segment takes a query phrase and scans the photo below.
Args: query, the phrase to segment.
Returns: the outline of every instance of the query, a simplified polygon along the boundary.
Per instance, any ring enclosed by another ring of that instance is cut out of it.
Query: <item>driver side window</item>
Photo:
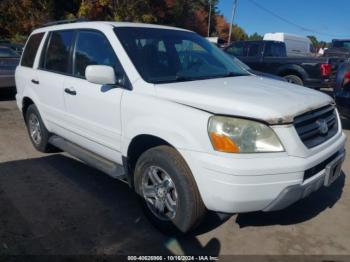
[[[73,72],[74,76],[81,78],[85,78],[85,70],[87,66],[92,65],[105,65],[113,67],[117,72],[121,72],[120,65],[115,53],[110,44],[107,38],[101,33],[94,31],[87,31],[79,31],[77,35],[74,54],[74,63]]]

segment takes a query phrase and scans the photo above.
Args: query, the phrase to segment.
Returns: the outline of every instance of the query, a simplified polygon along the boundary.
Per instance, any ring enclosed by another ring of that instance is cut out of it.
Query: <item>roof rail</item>
[[[53,21],[40,25],[39,28],[51,26],[56,25],[67,24],[71,23],[84,22],[89,21],[89,20],[83,17],[79,17],[81,18],[72,19],[62,20]]]

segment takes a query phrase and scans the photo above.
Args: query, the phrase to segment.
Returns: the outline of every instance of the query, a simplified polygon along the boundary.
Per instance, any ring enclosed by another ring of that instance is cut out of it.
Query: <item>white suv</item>
[[[187,232],[199,222],[207,210],[225,213],[235,213],[261,210],[268,211],[280,210],[305,197],[322,186],[328,186],[340,175],[344,154],[345,136],[342,131],[340,120],[332,98],[322,93],[283,82],[254,76],[243,69],[229,57],[194,32],[172,27],[130,23],[96,22],[77,22],[42,27],[32,33],[26,45],[20,64],[16,70],[17,104],[23,114],[34,148],[46,153],[55,148],[59,148],[114,177],[127,182],[138,194],[148,217],[159,228],[169,232]]]

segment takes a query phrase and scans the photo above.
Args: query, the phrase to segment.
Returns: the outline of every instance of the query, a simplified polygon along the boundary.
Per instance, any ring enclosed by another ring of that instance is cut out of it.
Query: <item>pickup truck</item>
[[[350,59],[350,39],[333,39],[330,47],[326,50],[325,51],[324,56],[327,57],[336,57],[342,59],[345,63],[345,61]]]
[[[289,82],[292,83],[305,86],[316,89],[332,86],[333,73],[336,69],[338,59],[334,58],[305,56],[301,57],[287,57],[285,44],[283,42],[273,41],[265,41],[241,41],[233,43],[224,49],[225,52],[236,57],[255,70],[283,77]]]

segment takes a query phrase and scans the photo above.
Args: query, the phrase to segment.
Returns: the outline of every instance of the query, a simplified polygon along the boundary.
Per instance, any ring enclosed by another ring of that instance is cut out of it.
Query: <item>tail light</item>
[[[320,65],[321,75],[327,77],[325,76],[330,76],[332,71],[332,67],[331,64],[322,64]]]
[[[343,86],[347,85],[350,81],[350,71],[349,71],[345,73],[343,82]]]

